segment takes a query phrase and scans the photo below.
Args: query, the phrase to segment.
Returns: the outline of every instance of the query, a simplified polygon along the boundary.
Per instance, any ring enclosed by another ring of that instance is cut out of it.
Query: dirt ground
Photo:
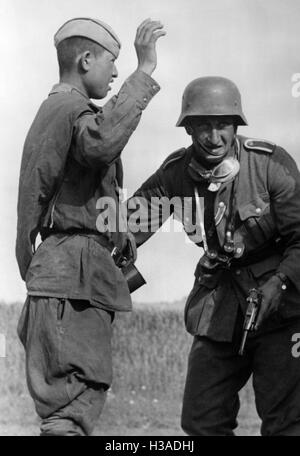
[[[97,427],[94,432],[93,436],[183,436],[185,435],[180,426],[180,401],[164,401],[155,403],[136,397],[136,401],[133,405],[133,399],[129,404],[128,399],[123,401],[118,397],[108,399]],[[13,407],[8,403],[6,407],[0,402],[0,436],[39,436],[39,421],[36,416],[29,396],[27,394],[19,398],[20,410],[23,410],[23,414],[17,413],[13,411]],[[254,401],[244,396],[238,418],[239,427],[236,430],[236,435],[241,436],[259,436],[260,421],[255,410]]]
[[[130,429],[126,428],[120,429],[108,429],[104,431],[99,429],[96,430],[93,435],[96,436],[161,436],[184,436],[184,433],[178,429],[146,429],[142,427],[140,428]],[[6,425],[8,424],[2,425],[0,423],[0,436],[39,436],[39,431],[38,426]]]
[[[111,428],[103,429],[97,428],[93,435],[96,436],[185,436],[184,432],[179,427],[175,428],[148,428],[144,426],[139,428]],[[9,424],[0,424],[0,436],[39,436],[39,430],[38,425],[30,425],[26,426]],[[236,435],[243,436],[258,436],[259,434],[258,423],[249,423],[249,425],[245,424],[237,429]]]

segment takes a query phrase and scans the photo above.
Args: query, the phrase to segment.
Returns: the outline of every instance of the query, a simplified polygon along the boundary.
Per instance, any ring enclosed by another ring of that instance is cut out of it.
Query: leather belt
[[[92,232],[84,231],[75,229],[75,230],[58,231],[52,230],[46,230],[41,233],[41,237],[42,241],[43,241],[50,236],[53,235],[70,236],[77,235],[86,237],[91,238],[100,245],[105,248],[111,252],[112,252],[115,246],[114,245],[107,237],[102,234],[91,231]]]

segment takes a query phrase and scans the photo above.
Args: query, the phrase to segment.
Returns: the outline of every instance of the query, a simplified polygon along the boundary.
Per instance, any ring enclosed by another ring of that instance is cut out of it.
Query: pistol
[[[249,292],[247,299],[248,304],[245,317],[243,328],[243,335],[239,351],[239,355],[243,355],[248,333],[254,331],[257,318],[259,310],[261,305],[262,299],[262,292],[255,288],[251,288]]]

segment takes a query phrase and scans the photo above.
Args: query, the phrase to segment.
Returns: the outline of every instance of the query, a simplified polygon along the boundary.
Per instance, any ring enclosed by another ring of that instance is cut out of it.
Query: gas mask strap
[[[226,225],[225,232],[225,239],[224,250],[228,253],[234,253],[234,244],[233,237],[235,225],[234,214],[234,208],[236,204],[236,189],[238,184],[239,178],[239,172],[234,177],[231,187],[229,202],[228,213],[228,221]],[[236,142],[235,159],[239,165],[240,153],[240,143],[236,137]]]
[[[199,196],[198,190],[196,186],[195,185],[194,190],[196,205],[196,211],[197,217],[199,220],[199,222],[201,233],[203,244],[204,252],[207,252],[208,250],[207,238],[206,236],[204,224],[204,209],[202,210],[202,207],[205,208],[204,207],[204,198]],[[202,206],[201,208],[201,203],[202,201]]]

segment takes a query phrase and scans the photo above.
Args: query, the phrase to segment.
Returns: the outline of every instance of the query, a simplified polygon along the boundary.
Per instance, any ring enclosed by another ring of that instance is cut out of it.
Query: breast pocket
[[[274,255],[270,256],[255,264],[251,264],[248,268],[254,280],[257,287],[262,286],[270,277],[274,275],[280,263],[282,256],[278,253],[274,253]]]
[[[260,195],[257,198],[242,206],[238,210],[239,216],[241,224],[238,232],[243,241],[248,249],[256,248],[264,244],[274,238],[278,236],[274,215],[270,203],[268,194]]]

